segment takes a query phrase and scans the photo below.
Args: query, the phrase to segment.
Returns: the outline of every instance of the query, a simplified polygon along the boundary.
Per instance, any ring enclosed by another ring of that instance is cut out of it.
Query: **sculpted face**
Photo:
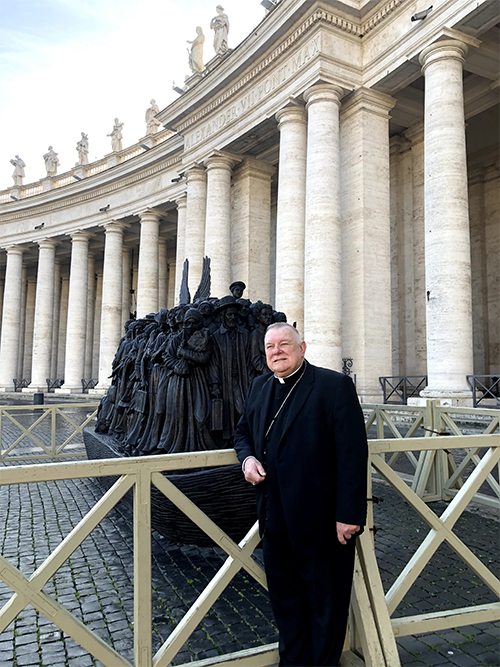
[[[284,328],[273,328],[266,333],[265,340],[265,347],[267,363],[270,370],[278,377],[286,377],[298,369],[302,365],[306,348],[306,342],[299,342],[298,337],[289,327]]]
[[[236,327],[238,323],[238,308],[234,306],[230,306],[225,309],[224,314],[224,324],[228,329],[232,329]]]
[[[263,307],[260,312],[259,321],[263,324],[267,326],[269,326],[273,321],[273,312],[271,308]]]

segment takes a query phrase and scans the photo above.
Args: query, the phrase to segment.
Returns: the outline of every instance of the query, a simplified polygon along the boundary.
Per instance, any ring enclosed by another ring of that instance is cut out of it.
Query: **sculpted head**
[[[267,364],[270,370],[278,377],[286,377],[299,369],[303,362],[306,349],[306,343],[302,341],[298,330],[286,323],[274,323],[268,327],[265,336],[265,348]]]

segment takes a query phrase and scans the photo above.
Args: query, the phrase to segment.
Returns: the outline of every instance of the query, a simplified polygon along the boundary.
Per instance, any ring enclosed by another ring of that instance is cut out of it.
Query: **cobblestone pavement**
[[[119,505],[99,525],[43,589],[51,595],[129,660],[133,658],[133,564],[131,515],[126,507]],[[94,479],[0,487],[0,553],[27,575],[32,573],[102,495],[102,490]],[[239,573],[174,660],[173,665],[273,642],[277,639],[267,594],[248,575]],[[179,547],[153,532],[153,643],[156,650],[223,562],[226,554],[215,548]],[[0,637],[0,667],[88,667],[101,664],[31,607],[27,607]],[[459,667],[500,666],[499,624],[484,624],[402,638],[398,642],[402,665],[409,667],[424,666],[441,667],[453,665]],[[395,617],[495,601],[495,596],[451,549],[443,544],[396,611]],[[375,482],[374,494],[384,500],[375,506],[376,548],[383,583],[386,591],[427,534],[426,525],[390,487]],[[496,519],[466,511],[456,524],[455,532],[498,577],[499,571],[499,525]],[[10,598],[11,590],[0,582],[0,608]],[[438,515],[446,508],[446,503],[434,503],[430,505]]]

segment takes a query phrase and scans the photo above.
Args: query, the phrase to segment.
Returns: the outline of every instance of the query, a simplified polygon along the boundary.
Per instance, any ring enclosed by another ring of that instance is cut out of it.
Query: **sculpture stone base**
[[[173,483],[209,517],[237,543],[241,540],[256,521],[255,490],[244,481],[240,464],[208,469],[179,471],[172,474],[164,474]],[[152,510],[152,527],[174,543],[202,546],[215,546],[214,542],[164,496],[156,487],[151,486]],[[87,427],[84,431],[84,442],[89,459],[123,458],[117,448],[118,444],[112,436],[96,433]],[[103,477],[95,479],[105,490],[109,489],[118,477]],[[133,493],[131,489],[121,501],[132,510],[133,504]]]

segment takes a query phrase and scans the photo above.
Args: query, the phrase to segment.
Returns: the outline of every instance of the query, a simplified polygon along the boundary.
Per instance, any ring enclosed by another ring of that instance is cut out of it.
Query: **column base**
[[[47,386],[46,384],[42,386],[38,386],[30,384],[29,386],[22,389],[22,393],[26,394],[43,393],[47,393]]]
[[[83,393],[81,384],[78,386],[72,386],[64,384],[62,387],[54,389],[54,393],[57,394],[63,395],[76,394],[81,394]]]
[[[473,402],[472,391],[468,390],[437,390],[426,388],[420,392],[420,398],[423,402],[422,405],[426,405],[425,401],[428,399],[439,401],[441,406],[460,407],[473,407]],[[411,400],[413,405],[417,405],[412,401],[417,399],[409,399],[408,401],[409,405]]]

